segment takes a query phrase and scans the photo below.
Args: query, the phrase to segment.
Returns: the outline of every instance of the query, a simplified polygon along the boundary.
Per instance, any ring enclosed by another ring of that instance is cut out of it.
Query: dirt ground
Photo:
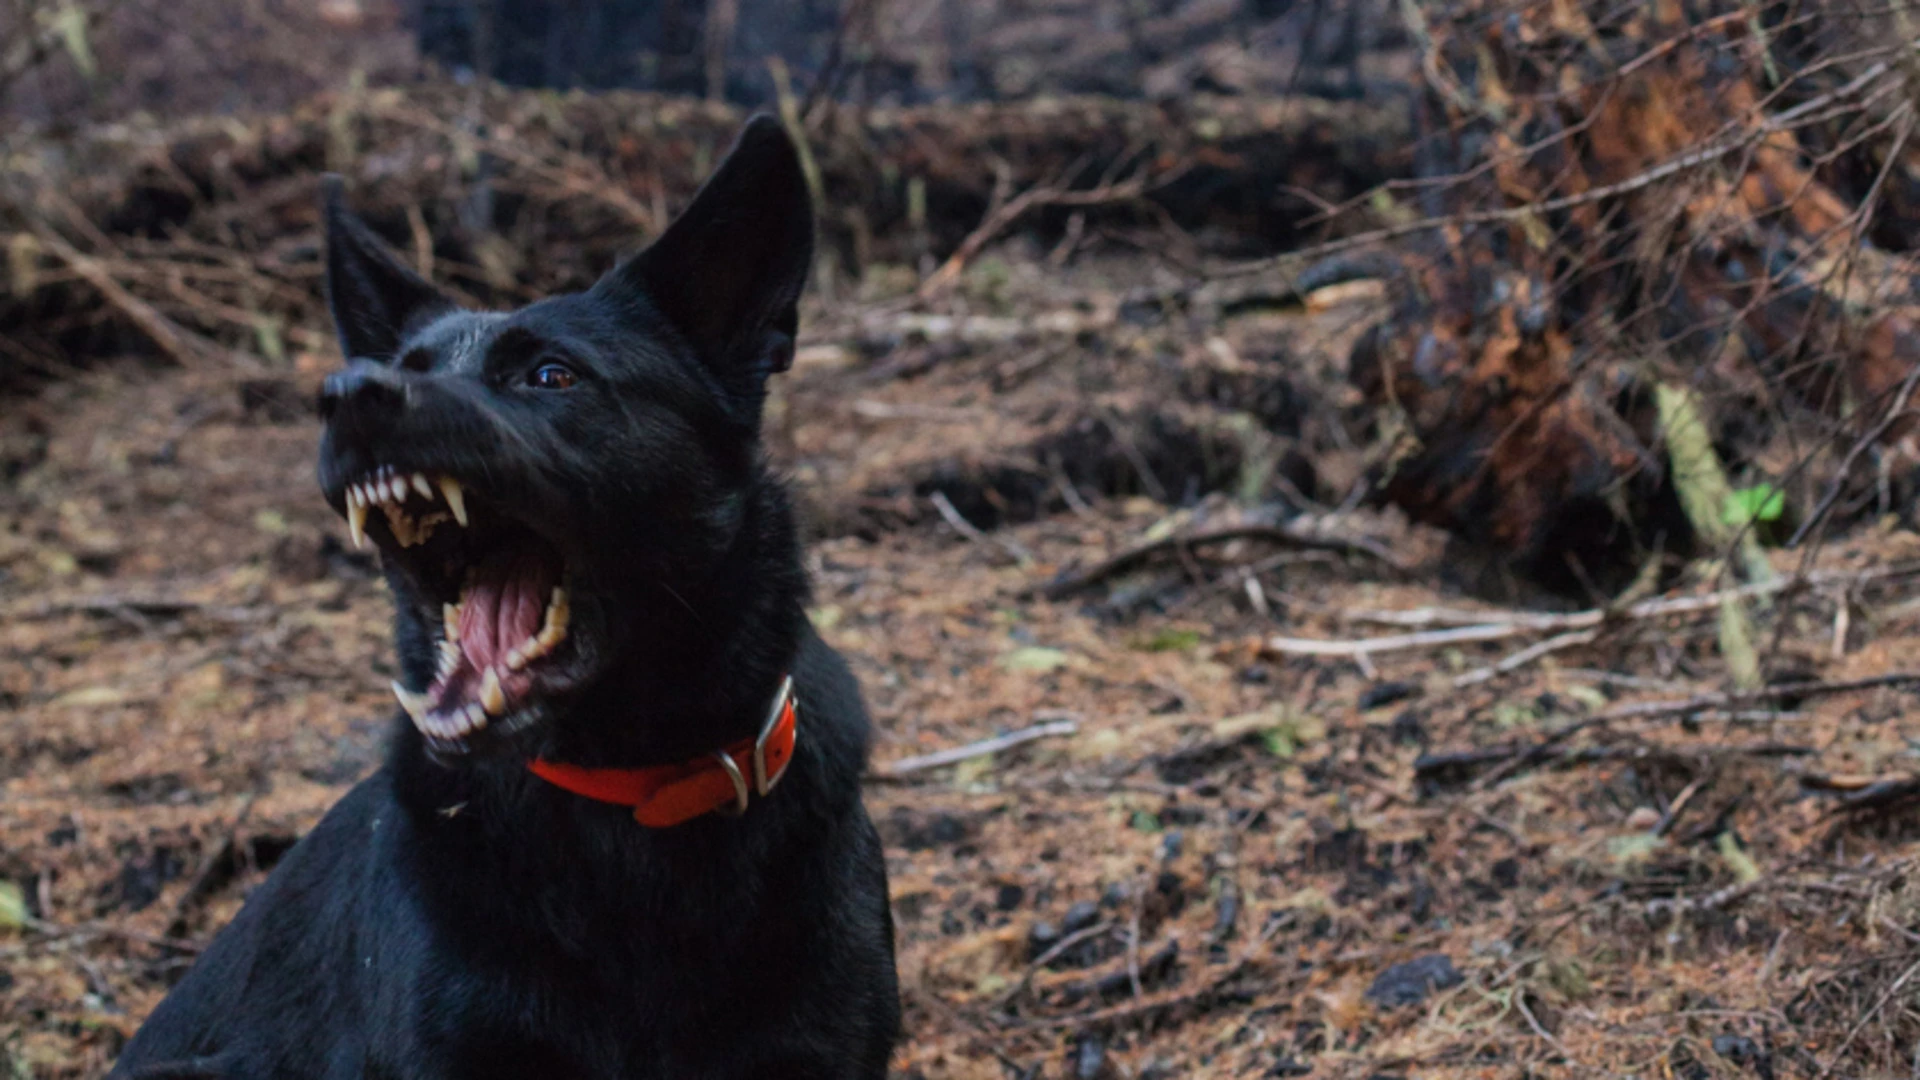
[[[1031,590],[1147,539],[1246,519],[1230,495],[1253,451],[1205,408],[1229,389],[1292,387],[1318,404],[1296,427],[1299,448],[1340,443],[1318,418],[1348,407],[1337,369],[1369,298],[1249,312],[1201,332],[1114,313],[1129,270],[1075,270],[1076,300],[1026,301],[1053,272],[1036,258],[977,267],[968,286],[1017,299],[875,346],[894,309],[865,296],[823,305],[775,415],[772,447],[809,508],[816,622],[862,678],[881,731],[867,800],[887,839],[907,1022],[900,1077],[1140,1077],[1907,1076],[1920,1042],[1920,900],[1911,791],[1920,739],[1913,684],[1659,707],[1724,689],[1713,610],[1624,617],[1483,680],[1474,672],[1561,632],[1521,628],[1500,640],[1431,643],[1355,658],[1276,651],[1270,637],[1342,640],[1444,629],[1449,615],[1380,616],[1437,607],[1504,615],[1461,591],[1476,575],[1434,535],[1361,509],[1334,519],[1392,557],[1305,547],[1260,536],[1150,553],[1131,567],[1050,598]],[[4,405],[0,440],[0,884],[0,986],[0,1059],[10,1076],[95,1076],[281,853],[376,760],[394,709],[384,586],[315,491],[309,394],[331,359],[312,354],[278,377],[109,364]],[[1920,535],[1872,523],[1816,552],[1773,553],[1782,574],[1817,571],[1813,585],[1774,595],[1758,621],[1776,681],[1835,683],[1920,669]],[[891,775],[896,762],[1042,723],[1055,733],[994,755]],[[1312,484],[1337,496],[1358,474],[1361,449],[1311,454]],[[1154,445],[1121,420],[1146,406],[1193,422]],[[1098,331],[1035,322],[1043,308],[1098,324]],[[944,520],[934,494],[972,526],[969,536]],[[1702,595],[1715,583],[1687,579],[1673,594]]]

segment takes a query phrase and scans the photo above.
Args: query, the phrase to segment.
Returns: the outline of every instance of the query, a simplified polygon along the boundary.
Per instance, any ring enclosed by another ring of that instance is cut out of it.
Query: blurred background
[[[797,361],[769,406],[768,451],[802,506],[821,630],[859,671],[881,728],[868,795],[888,845],[908,1018],[901,1077],[1895,1076],[1920,1070],[1920,778],[1915,389],[1920,380],[1918,15],[1897,0],[0,0],[0,993],[0,1061],[7,1076],[93,1077],[278,857],[379,757],[391,664],[385,586],[314,490],[315,388],[340,360],[320,295],[319,174],[344,173],[352,202],[405,259],[471,305],[506,307],[585,284],[666,226],[754,110],[776,114],[802,146],[821,231]]]

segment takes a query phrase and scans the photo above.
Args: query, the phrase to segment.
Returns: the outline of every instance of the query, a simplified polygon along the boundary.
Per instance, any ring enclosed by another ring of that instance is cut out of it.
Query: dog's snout
[[[344,370],[329,375],[324,381],[320,396],[319,411],[323,420],[331,420],[344,409],[367,413],[371,417],[381,416],[390,417],[397,416],[403,408],[407,398],[404,376],[385,366],[367,361],[356,361]]]

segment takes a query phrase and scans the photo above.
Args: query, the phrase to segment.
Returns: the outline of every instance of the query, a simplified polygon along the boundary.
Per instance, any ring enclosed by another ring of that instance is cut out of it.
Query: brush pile
[[[1671,460],[1676,417],[1705,424],[1711,450],[1772,524],[1814,526],[1824,517],[1899,510],[1909,500],[1916,460],[1906,410],[1920,360],[1920,311],[1913,260],[1920,233],[1920,147],[1915,146],[1914,26],[1900,4],[1867,12],[1847,3],[1650,2],[1616,6],[1465,0],[1408,7],[1425,50],[1415,180],[1394,186],[1397,217],[1374,234],[1392,245],[1367,268],[1396,282],[1394,308],[1353,351],[1351,376],[1390,431],[1384,495],[1416,516],[1513,554],[1528,571],[1573,590],[1621,586],[1653,552],[1720,548],[1721,516],[1752,524],[1736,505],[1688,513],[1690,465]]]

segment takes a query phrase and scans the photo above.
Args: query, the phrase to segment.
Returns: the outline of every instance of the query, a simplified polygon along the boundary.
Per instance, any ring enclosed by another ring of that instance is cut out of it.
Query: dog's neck
[[[783,490],[770,478],[759,476],[746,492],[731,543],[699,579],[654,583],[634,607],[645,615],[631,620],[632,631],[602,678],[552,722],[553,737],[542,752],[550,757],[592,767],[667,764],[693,759],[756,733],[784,676],[790,672],[804,630],[807,587],[791,511]]]

